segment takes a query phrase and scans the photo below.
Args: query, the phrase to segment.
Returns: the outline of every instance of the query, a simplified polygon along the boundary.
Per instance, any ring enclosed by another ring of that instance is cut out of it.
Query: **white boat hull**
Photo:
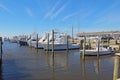
[[[108,50],[101,51],[100,50],[98,54],[98,51],[96,50],[85,50],[85,55],[91,56],[95,56],[99,54],[99,55],[109,55],[113,53],[115,52],[113,51],[109,51],[111,50],[106,51]],[[84,50],[81,50],[81,54],[82,52]]]
[[[29,41],[28,44],[29,47],[35,47],[36,45],[36,41]]]
[[[65,44],[54,44],[54,51],[56,51],[67,50],[67,45]],[[80,49],[80,45],[76,44],[69,44],[68,46],[68,50],[79,49]],[[45,45],[44,43],[43,48],[44,46],[44,50],[48,50],[51,51],[52,49],[52,44],[49,44],[49,48],[46,43]]]
[[[115,53],[116,56],[120,56],[120,53]]]
[[[32,41],[30,42],[29,40],[28,45],[31,47],[37,48],[37,44],[36,41]],[[38,43],[38,49],[43,49],[43,44],[39,42]]]
[[[43,44],[42,43],[38,43],[38,49],[43,49]],[[37,48],[36,45],[35,48]]]

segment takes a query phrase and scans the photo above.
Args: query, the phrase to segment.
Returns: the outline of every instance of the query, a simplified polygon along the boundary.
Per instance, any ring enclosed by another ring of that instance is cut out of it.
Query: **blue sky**
[[[66,32],[70,34],[72,26],[74,27],[74,29],[75,33],[82,32],[104,31],[119,30],[120,30],[120,0],[0,0],[0,36],[10,36],[22,34],[30,34],[36,31],[37,32],[40,34],[46,31],[50,31],[53,29],[54,29],[61,32]]]

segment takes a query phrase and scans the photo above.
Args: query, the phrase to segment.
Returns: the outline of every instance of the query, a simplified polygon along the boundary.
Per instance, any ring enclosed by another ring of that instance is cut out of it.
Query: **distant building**
[[[87,37],[99,37],[97,36],[102,37],[111,37],[115,39],[119,39],[120,37],[120,31],[103,31],[101,32],[90,32],[78,33],[77,36],[80,37],[86,36]]]

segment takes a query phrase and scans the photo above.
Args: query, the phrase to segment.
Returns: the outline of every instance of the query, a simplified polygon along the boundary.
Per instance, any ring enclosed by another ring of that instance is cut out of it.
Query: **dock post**
[[[91,49],[91,43],[90,38],[88,42],[89,42],[89,49]]]
[[[69,50],[68,41],[68,35],[66,36],[67,38],[67,52]]]
[[[114,71],[113,76],[113,80],[117,80],[118,76],[119,66],[119,57],[115,57],[114,64]]]
[[[3,42],[2,41],[2,37],[0,37],[0,64],[2,64],[2,52],[3,54],[2,46]]]
[[[100,42],[98,38],[98,43],[97,47],[98,47],[97,57],[99,57],[99,52]]]
[[[49,51],[49,33],[47,33],[47,54]]]
[[[74,38],[73,36],[74,32],[73,34],[74,29],[73,31],[73,25],[72,27],[72,43],[74,43]]]
[[[119,50],[118,50],[120,53],[120,42],[119,45]]]
[[[54,30],[52,30],[52,48],[53,58],[54,56]]]
[[[32,47],[32,41],[31,40],[32,36],[31,34],[29,40],[30,38],[30,45],[29,45],[31,49]]]
[[[109,48],[109,39],[107,39],[107,45]]]
[[[83,40],[84,39],[80,40],[80,49],[83,49]]]
[[[86,44],[86,37],[84,35],[83,47],[82,58],[83,60],[85,56],[85,52]]]
[[[36,49],[38,49],[38,33],[37,36],[36,45]]]

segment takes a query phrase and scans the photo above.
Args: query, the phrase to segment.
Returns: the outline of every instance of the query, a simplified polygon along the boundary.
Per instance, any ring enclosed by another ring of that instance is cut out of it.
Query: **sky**
[[[60,32],[65,32],[69,34],[71,34],[72,30],[72,26],[74,30],[74,35],[76,32],[76,34],[80,32],[90,32],[105,31],[120,30],[120,0],[0,0],[0,36],[11,36],[23,34],[31,34],[34,32],[36,32],[41,35],[43,33],[47,31],[48,32],[49,32],[53,29]]]

